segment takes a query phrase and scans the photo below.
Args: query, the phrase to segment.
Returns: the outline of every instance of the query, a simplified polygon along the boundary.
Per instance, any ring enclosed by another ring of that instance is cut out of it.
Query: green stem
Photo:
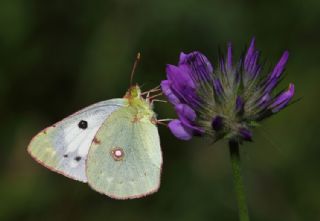
[[[239,212],[239,220],[242,221],[249,221],[249,215],[246,201],[246,197],[241,171],[241,165],[239,149],[239,143],[236,141],[231,140],[230,142],[229,140],[229,147],[231,160],[233,177],[234,188],[236,193]]]

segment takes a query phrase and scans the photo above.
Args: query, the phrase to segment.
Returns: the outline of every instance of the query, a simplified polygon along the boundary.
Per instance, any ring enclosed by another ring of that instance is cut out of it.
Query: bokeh
[[[164,160],[161,187],[157,193],[142,199],[123,201],[114,200],[93,191],[85,184],[70,180],[46,169],[32,160],[26,151],[30,139],[40,130],[74,112],[97,101],[123,96],[129,85],[130,71],[137,51],[143,55],[134,79],[145,90],[155,87],[165,76],[165,63],[177,63],[179,53],[200,50],[216,64],[219,48],[223,51],[227,42],[233,42],[237,58],[241,55],[251,38],[255,36],[265,64],[265,71],[270,70],[285,49],[291,51],[285,77],[278,90],[288,87],[289,82],[295,82],[297,102],[275,116],[263,122],[262,126],[254,130],[254,142],[243,145],[241,149],[248,200],[252,220],[260,221],[301,220],[320,220],[320,161],[319,128],[320,64],[319,60],[320,44],[320,2],[316,0],[253,1],[217,0],[213,1],[185,0],[175,1],[143,0],[57,0],[53,1],[39,0],[0,0],[0,151],[0,220],[94,221],[105,220],[176,220],[237,220],[237,208],[233,188],[228,150],[225,140],[212,145],[210,140],[193,139],[190,143],[176,140],[164,126],[159,126]],[[159,118],[176,117],[170,104],[157,103],[155,108]]]

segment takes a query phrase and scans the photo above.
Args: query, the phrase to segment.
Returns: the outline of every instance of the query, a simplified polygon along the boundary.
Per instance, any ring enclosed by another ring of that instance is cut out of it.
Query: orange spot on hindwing
[[[113,149],[112,147],[111,153],[110,153],[114,160],[117,161],[123,160],[125,154],[124,153],[123,149],[120,147],[114,147]]]
[[[94,137],[93,142],[93,143],[98,145],[102,143],[101,142],[98,138]]]

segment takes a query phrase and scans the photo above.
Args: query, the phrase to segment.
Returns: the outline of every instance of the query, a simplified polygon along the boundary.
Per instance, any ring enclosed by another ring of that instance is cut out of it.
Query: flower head
[[[294,85],[290,83],[289,88],[275,95],[273,91],[283,76],[284,69],[288,59],[288,52],[285,51],[278,62],[270,73],[262,73],[262,66],[259,62],[260,53],[255,48],[255,41],[253,38],[245,55],[237,63],[233,63],[231,43],[228,46],[226,56],[219,59],[219,64],[214,68],[207,58],[199,52],[194,52],[187,54],[181,53],[178,66],[168,64],[166,68],[167,75],[167,79],[161,82],[162,91],[174,106],[179,118],[171,121],[168,125],[172,133],[178,138],[184,140],[188,140],[195,136],[209,135],[215,141],[221,138],[233,139],[240,142],[244,140],[252,140],[252,128],[260,121],[276,113],[288,105],[294,94]]]

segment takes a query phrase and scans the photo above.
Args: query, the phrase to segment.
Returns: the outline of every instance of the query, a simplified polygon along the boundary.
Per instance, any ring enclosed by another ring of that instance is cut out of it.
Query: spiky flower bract
[[[271,72],[264,72],[259,61],[260,53],[255,47],[255,40],[253,39],[244,56],[236,63],[233,62],[232,44],[228,44],[226,56],[220,56],[218,66],[214,68],[207,58],[199,52],[194,52],[187,54],[181,53],[178,66],[168,64],[166,68],[167,75],[167,79],[161,82],[162,91],[174,106],[179,118],[171,121],[168,125],[172,133],[178,138],[184,140],[188,140],[195,136],[201,136],[206,135],[212,137],[214,141],[225,138],[239,142],[252,140],[252,128],[256,126],[258,122],[282,110],[291,100],[294,94],[294,86],[291,82],[288,89],[282,91],[277,94],[273,92],[282,77],[289,55],[286,50]]]

